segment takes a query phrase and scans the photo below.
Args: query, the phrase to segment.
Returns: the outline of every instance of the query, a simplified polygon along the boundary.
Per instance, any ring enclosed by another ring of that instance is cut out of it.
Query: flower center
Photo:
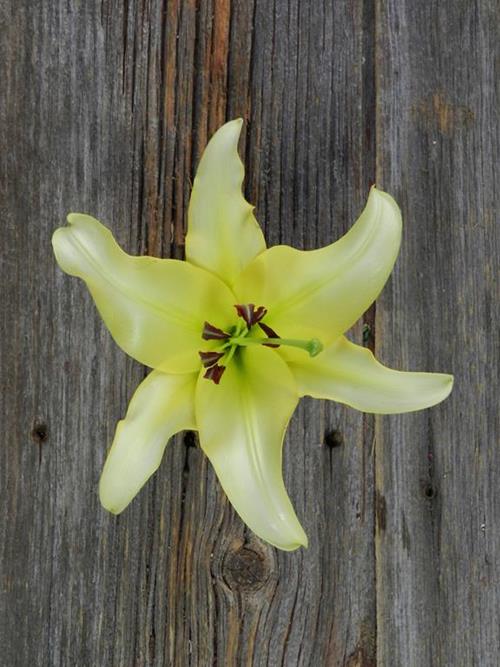
[[[205,321],[202,333],[203,340],[215,340],[220,341],[220,345],[212,351],[199,351],[199,355],[203,365],[207,369],[203,377],[218,384],[228,364],[238,348],[253,345],[262,345],[273,348],[278,348],[282,345],[299,348],[309,353],[311,357],[318,355],[323,349],[322,343],[317,339],[304,340],[280,338],[278,334],[269,326],[261,321],[267,313],[267,309],[263,306],[257,307],[253,304],[236,304],[235,308],[240,319],[237,325],[231,328],[229,333]],[[264,332],[265,336],[258,336],[248,335],[255,324]],[[219,360],[225,362],[219,364]]]

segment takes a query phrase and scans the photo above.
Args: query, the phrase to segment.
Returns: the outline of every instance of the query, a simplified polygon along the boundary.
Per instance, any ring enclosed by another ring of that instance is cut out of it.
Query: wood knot
[[[247,546],[243,546],[236,551],[230,553],[225,557],[223,569],[224,577],[227,584],[232,590],[245,591],[256,591],[264,585],[269,577],[269,571],[265,557]]]

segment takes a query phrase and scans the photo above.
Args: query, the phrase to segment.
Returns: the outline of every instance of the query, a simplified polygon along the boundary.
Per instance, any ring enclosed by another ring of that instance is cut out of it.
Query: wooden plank
[[[229,1],[39,2],[0,0],[2,33],[0,135],[3,234],[1,277],[1,369],[4,389],[0,398],[6,438],[0,452],[2,514],[0,518],[1,599],[0,654],[7,665],[53,665],[372,664],[375,650],[375,593],[373,543],[372,421],[347,409],[306,400],[294,417],[287,441],[284,476],[312,543],[308,551],[279,554],[246,531],[227,502],[195,439],[189,435],[174,439],[157,476],[118,520],[100,509],[96,493],[100,470],[115,426],[144,371],[114,346],[82,285],[64,275],[56,268],[48,241],[69,209],[90,212],[108,224],[127,251],[182,257],[189,183],[208,136],[227,117],[242,115],[247,123],[242,147],[248,171],[247,196],[255,202],[269,242],[311,248],[340,236],[359,212],[374,172],[372,7],[364,2]]]
[[[500,248],[497,216],[499,175],[498,88],[498,4],[494,2],[417,3],[404,0],[377,2],[377,182],[395,196],[403,208],[405,226],[402,252],[391,283],[377,304],[377,350],[381,359],[396,367],[454,372],[456,385],[451,398],[437,408],[410,416],[377,419],[376,474],[378,521],[376,540],[377,570],[377,653],[379,665],[497,666],[500,654],[499,531],[500,494],[498,383],[499,351],[498,326],[500,302],[498,285]]]

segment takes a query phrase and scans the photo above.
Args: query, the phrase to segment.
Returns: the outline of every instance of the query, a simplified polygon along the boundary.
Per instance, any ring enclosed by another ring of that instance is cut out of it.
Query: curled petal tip
[[[77,225],[75,224],[91,225],[95,226],[95,222],[96,223],[100,224],[97,219],[87,214],[78,212],[69,212],[66,217],[66,222],[67,220],[68,225]]]
[[[243,126],[244,121],[242,117],[237,117],[226,122],[220,129],[227,128],[233,128],[237,130],[238,132],[240,131],[242,126]]]
[[[100,503],[105,510],[114,515],[119,515],[124,510],[128,503],[117,504],[113,484],[105,480],[101,477],[98,491]]]
[[[274,545],[285,551],[294,551],[302,547],[307,549],[309,545],[307,536],[302,530],[302,533],[295,536],[293,540],[291,540],[289,544],[281,544]]]
[[[124,509],[115,507],[107,502],[106,493],[107,492],[101,492],[101,489],[99,492],[99,496],[100,502],[103,508],[108,512],[116,516],[120,514],[123,510]]]
[[[236,142],[235,147],[235,151],[236,149],[239,138],[243,124],[243,118],[237,118],[228,121],[218,129],[214,136],[219,134],[219,132],[221,136],[231,137],[234,142]]]
[[[401,216],[401,212],[399,207],[397,203],[393,197],[388,193],[383,190],[378,188],[376,184],[373,184],[370,189],[368,199],[374,199],[383,200],[391,206],[394,214],[400,220]]]
[[[447,394],[444,396],[443,400],[450,394],[453,389],[454,383],[454,376],[450,374],[443,374],[443,378],[445,381]]]

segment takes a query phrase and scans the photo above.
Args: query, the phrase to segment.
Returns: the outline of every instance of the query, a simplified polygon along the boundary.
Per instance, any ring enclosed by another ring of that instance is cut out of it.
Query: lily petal
[[[160,464],[165,448],[170,437],[181,430],[196,429],[194,413],[194,393],[198,374],[166,374],[153,370],[138,387],[131,400],[125,419],[118,423],[115,436],[101,475],[99,490],[101,503],[110,512],[118,514],[128,505]]]
[[[244,199],[241,188],[244,177],[244,167],[239,157],[237,147],[243,121],[238,119],[226,123],[213,135],[204,152],[199,165],[194,182],[188,212],[188,231],[186,237],[186,257],[188,261],[214,273],[231,286],[236,278],[252,259],[266,248],[263,234],[253,214],[253,207]]]
[[[201,446],[210,460],[230,501],[244,522],[261,538],[283,550],[293,550],[302,545],[307,546],[307,538],[296,516],[285,488],[282,475],[282,447],[285,430],[298,401],[294,379],[286,365],[274,351],[256,347],[238,351],[227,369],[218,386],[200,376],[196,391],[195,408]]]
[[[184,373],[198,370],[200,366],[198,354],[205,317],[209,315],[222,326],[228,326],[234,319],[234,297],[226,285],[209,273],[185,262],[147,257],[133,257],[126,254],[117,244],[110,231],[95,219],[86,215],[73,213],[68,216],[69,225],[56,230],[52,240],[57,262],[66,273],[80,277],[85,281],[104,321],[118,345],[129,355],[148,366],[165,371]]]
[[[364,210],[355,224],[346,235],[331,245],[314,251],[301,251],[285,246],[273,246],[253,260],[233,286],[240,303],[254,302],[264,305],[268,310],[265,320],[282,338],[306,338],[317,337],[326,345],[350,328],[380,293],[392,269],[399,250],[401,238],[401,216],[398,206],[389,195],[373,187]]]
[[[364,412],[382,414],[403,413],[427,408],[444,400],[450,394],[453,384],[453,376],[439,373],[403,372],[390,369],[379,363],[368,349],[354,344],[341,336],[337,341],[315,358],[307,358],[304,354],[301,360],[290,361],[289,366],[295,376],[300,394],[341,402]]]

